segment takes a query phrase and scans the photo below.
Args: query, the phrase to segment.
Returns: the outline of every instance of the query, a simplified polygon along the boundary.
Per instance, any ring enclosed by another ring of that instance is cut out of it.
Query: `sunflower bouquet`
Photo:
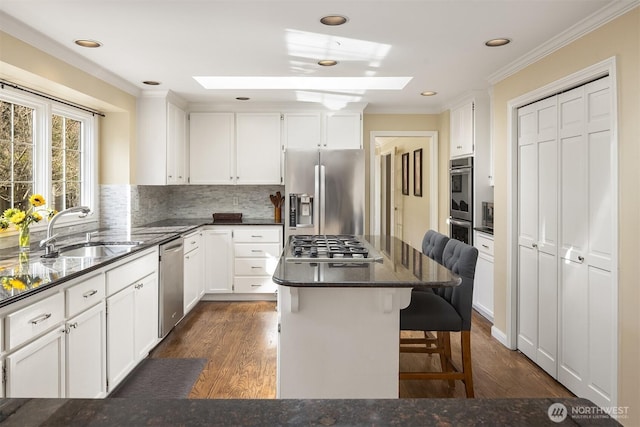
[[[16,227],[19,231],[19,243],[21,247],[25,247],[29,245],[29,228],[33,223],[37,223],[43,219],[41,212],[49,219],[53,217],[57,212],[52,209],[42,207],[46,202],[43,196],[39,194],[34,194],[29,197],[30,207],[26,210],[15,208],[6,209],[0,217],[0,230],[5,230],[12,225]]]

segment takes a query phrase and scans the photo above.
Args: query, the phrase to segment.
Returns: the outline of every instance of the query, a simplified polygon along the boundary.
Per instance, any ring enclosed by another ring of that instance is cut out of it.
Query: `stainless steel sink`
[[[132,241],[130,242],[87,242],[60,248],[57,253],[57,257],[78,258],[106,258],[120,255],[129,252],[137,246],[144,242]]]

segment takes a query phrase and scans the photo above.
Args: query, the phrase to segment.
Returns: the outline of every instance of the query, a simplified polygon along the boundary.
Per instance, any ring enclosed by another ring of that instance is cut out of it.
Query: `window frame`
[[[82,122],[82,140],[81,179],[84,184],[81,190],[81,203],[91,208],[93,215],[83,218],[72,215],[61,217],[56,224],[88,224],[92,222],[98,222],[99,214],[97,205],[98,201],[98,117],[94,114],[87,112],[47,99],[34,95],[26,94],[12,88],[6,87],[0,91],[0,100],[34,109],[33,130],[33,192],[44,195],[48,207],[48,201],[52,200],[52,118],[54,114],[64,116]],[[47,228],[47,220],[31,225],[32,231],[39,231]],[[4,236],[17,234],[17,230],[10,228],[0,235],[1,240]]]

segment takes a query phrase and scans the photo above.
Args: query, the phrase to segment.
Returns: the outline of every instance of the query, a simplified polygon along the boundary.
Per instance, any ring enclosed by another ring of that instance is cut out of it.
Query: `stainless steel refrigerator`
[[[287,194],[285,202],[285,235],[287,240],[290,235],[311,234],[349,234],[360,235],[364,234],[364,215],[365,187],[364,150],[287,150],[285,154],[285,190]]]

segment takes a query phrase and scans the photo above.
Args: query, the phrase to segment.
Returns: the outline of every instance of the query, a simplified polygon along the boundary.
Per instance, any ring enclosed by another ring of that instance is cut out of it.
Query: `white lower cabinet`
[[[67,321],[65,329],[67,333],[66,340],[66,398],[101,398],[107,395],[106,376],[106,305],[102,300],[98,305]]]
[[[493,303],[494,295],[494,273],[493,236],[479,232],[475,232],[474,245],[478,250],[478,256],[474,281],[473,306],[479,313],[492,322],[494,317]]]
[[[13,398],[57,398],[65,396],[65,333],[61,325],[50,332],[28,344],[22,348],[6,356],[6,397]]]
[[[204,294],[204,269],[203,258],[204,249],[202,246],[202,233],[198,232],[185,236],[184,241],[184,299],[184,311],[185,315],[193,308]]]
[[[119,292],[107,298],[107,370],[108,386],[110,391],[114,389],[149,351],[158,341],[158,285],[157,274],[153,273],[131,285]]]
[[[218,228],[214,229],[208,229],[203,232],[204,244],[205,249],[204,253],[205,277],[205,293],[228,293],[232,292],[232,256],[233,252],[232,241],[232,230],[227,228]]]

